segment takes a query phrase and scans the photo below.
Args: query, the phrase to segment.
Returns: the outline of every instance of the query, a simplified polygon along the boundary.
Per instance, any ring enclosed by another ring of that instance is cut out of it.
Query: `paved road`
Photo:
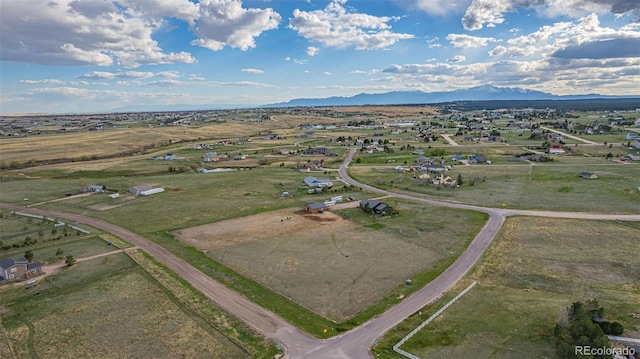
[[[439,276],[427,285],[385,312],[360,326],[331,339],[321,340],[311,337],[273,313],[250,301],[240,294],[215,281],[162,247],[132,232],[107,222],[79,215],[34,209],[0,203],[0,207],[73,220],[99,228],[114,234],[144,250],[182,277],[203,293],[220,307],[234,315],[267,337],[284,345],[290,358],[321,359],[366,359],[371,358],[369,350],[374,340],[423,307],[439,298],[458,282],[476,263],[499,231],[507,216],[515,215],[569,218],[640,221],[640,214],[633,215],[517,210],[481,207],[433,200],[385,191],[356,181],[347,174],[347,167],[357,150],[351,149],[349,155],[339,170],[341,177],[347,182],[372,192],[437,206],[473,210],[487,213],[490,218],[468,247],[456,261]]]

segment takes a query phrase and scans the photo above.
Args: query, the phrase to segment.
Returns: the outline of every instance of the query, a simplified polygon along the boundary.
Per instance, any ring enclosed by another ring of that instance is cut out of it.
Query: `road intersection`
[[[439,298],[454,286],[475,265],[497,234],[507,217],[512,215],[607,220],[640,221],[640,214],[628,215],[609,214],[520,210],[482,207],[434,200],[386,191],[359,182],[348,176],[347,169],[357,150],[353,147],[339,170],[341,178],[347,183],[377,194],[438,206],[479,211],[489,215],[489,219],[467,248],[452,265],[431,282],[390,309],[355,328],[330,339],[323,340],[312,337],[275,314],[252,302],[242,295],[217,282],[163,247],[137,234],[113,224],[97,219],[80,215],[36,209],[0,203],[0,207],[12,210],[16,210],[71,220],[98,228],[118,236],[150,254],[203,293],[219,307],[235,316],[265,336],[285,347],[287,358],[321,359],[365,359],[372,358],[369,349],[376,339],[408,317]]]

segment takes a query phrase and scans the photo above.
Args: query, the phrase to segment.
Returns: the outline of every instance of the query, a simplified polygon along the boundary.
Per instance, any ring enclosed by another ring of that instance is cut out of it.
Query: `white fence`
[[[40,219],[45,219],[49,221],[54,222],[54,227],[58,227],[65,226],[65,223],[58,220],[54,218],[29,213],[12,211],[12,214],[28,217]],[[73,229],[81,232],[86,234],[90,234],[91,233],[87,230],[83,229],[73,225],[68,226]]]
[[[408,358],[413,359],[420,359],[420,358],[399,348],[402,345],[413,336],[441,314],[447,309],[461,297],[478,283],[475,281],[471,284],[439,310],[422,323],[416,328],[406,336],[393,346],[393,350],[398,353]]]

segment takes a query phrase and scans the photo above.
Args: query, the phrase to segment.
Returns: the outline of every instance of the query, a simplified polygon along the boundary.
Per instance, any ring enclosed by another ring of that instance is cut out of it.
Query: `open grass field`
[[[478,280],[479,284],[452,306],[441,316],[405,344],[402,348],[420,357],[459,357],[514,358],[523,357],[554,358],[553,329],[563,310],[575,301],[596,298],[605,309],[608,320],[621,322],[625,328],[624,336],[640,338],[640,284],[637,280],[640,276],[640,243],[636,240],[640,235],[640,224],[634,223],[515,217],[507,220],[499,235],[470,278]],[[391,351],[391,347],[410,331],[466,286],[467,282],[462,284],[438,304],[424,310],[421,316],[416,315],[388,334],[374,352],[379,358],[401,358]]]
[[[205,252],[218,261],[311,310],[336,322],[344,321],[377,302],[418,273],[435,269],[441,261],[457,256],[482,225],[484,216],[475,213],[428,208],[409,204],[398,204],[401,216],[390,218],[380,218],[363,215],[359,209],[348,209],[315,215],[305,214],[289,209],[276,211],[179,230],[174,233],[180,240]]]
[[[0,195],[4,201],[22,204],[27,196],[38,202],[44,201],[39,195],[47,199],[66,198],[65,201],[45,203],[36,207],[40,208],[79,213],[116,223],[164,246],[212,277],[250,297],[257,302],[299,325],[315,335],[323,335],[322,330],[330,325],[328,321],[289,301],[250,279],[245,278],[208,257],[201,252],[185,245],[168,235],[169,231],[290,207],[327,199],[338,194],[345,196],[353,195],[359,199],[373,196],[363,191],[350,190],[309,195],[302,185],[303,178],[308,175],[288,168],[268,167],[244,171],[206,174],[186,173],[163,173],[159,175],[133,176],[122,176],[107,168],[102,171],[90,172],[94,177],[90,177],[79,167],[67,172],[60,164],[55,170],[59,179],[49,179],[51,169],[39,173],[34,169],[22,170],[29,175],[7,178],[1,183],[3,190]],[[128,187],[142,183],[151,183],[166,189],[163,193],[147,197],[125,196],[112,200],[103,192],[84,197],[67,198],[65,192],[79,189],[79,178],[90,178],[92,182],[102,184],[121,193]],[[295,198],[284,198],[280,196],[283,190],[295,194]],[[387,307],[387,303],[374,313],[369,313],[369,318]],[[336,181],[336,189],[342,189],[340,182]],[[335,331],[324,336],[336,335]],[[47,188],[50,193],[46,193],[42,188]],[[353,327],[355,322],[346,326]]]
[[[321,109],[309,114],[275,113],[272,121],[250,122],[230,116],[227,123],[190,127],[147,128],[143,122],[136,128],[79,134],[49,135],[0,140],[0,153],[5,164],[69,157],[77,162],[2,171],[0,181],[0,201],[48,209],[78,213],[103,219],[134,231],[166,247],[204,272],[316,336],[327,337],[362,323],[396,302],[399,294],[407,294],[428,282],[450,264],[482,225],[485,218],[478,214],[431,209],[400,203],[401,216],[393,219],[373,219],[355,210],[337,212],[341,217],[323,224],[305,217],[281,223],[277,211],[327,199],[333,195],[354,196],[359,200],[373,195],[351,189],[342,191],[342,183],[335,181],[338,192],[309,196],[301,181],[308,174],[335,179],[335,172],[301,173],[289,168],[314,157],[298,156],[272,156],[272,152],[281,148],[329,147],[339,153],[339,157],[324,157],[327,168],[336,168],[347,151],[333,143],[332,138],[347,134],[371,136],[381,130],[355,129],[317,130],[311,138],[293,137],[304,132],[300,124],[338,124],[355,119],[372,119],[383,122],[416,120],[423,121],[434,114],[427,108],[405,108],[368,107],[372,114],[353,118],[348,109]],[[457,153],[482,153],[492,158],[494,166],[455,166],[451,174],[462,173],[465,179],[484,178],[473,187],[463,186],[454,193],[415,184],[411,177],[371,168],[366,170],[355,167],[352,172],[356,177],[380,187],[424,193],[439,198],[497,207],[525,208],[625,212],[636,212],[640,202],[637,180],[640,176],[637,165],[618,165],[598,157],[565,157],[545,166],[510,163],[507,155],[525,152],[520,146],[471,144],[454,148],[440,142],[428,144],[417,142],[415,130],[397,135],[386,134],[381,139],[399,138],[394,154],[363,157],[363,165],[403,165],[405,159],[410,165],[415,156],[399,151],[399,146],[408,143],[427,150],[429,145],[445,149],[447,156]],[[198,165],[202,151],[191,150],[193,143],[214,143],[221,139],[237,140],[245,135],[260,136],[271,130],[287,138],[275,140],[258,140],[232,145],[220,145],[211,151],[249,154],[249,160],[214,163],[210,167],[257,166],[260,159],[267,159],[267,165],[244,171],[206,174],[195,174],[187,167]],[[102,184],[122,194],[129,187],[144,183],[164,188],[166,192],[148,197],[123,196],[112,200],[105,194],[66,198],[67,193],[77,193],[81,185],[90,183]],[[211,225],[226,225],[215,238],[205,231],[200,234],[201,241],[180,242],[168,233]],[[105,237],[82,237],[83,251],[103,250]],[[151,161],[151,155],[174,153],[185,157],[185,161]],[[380,264],[381,252],[386,259],[391,252],[405,266]],[[583,171],[595,172],[601,177],[594,181],[580,180],[576,174]],[[95,161],[90,158],[128,152],[126,156]],[[64,251],[79,257],[71,250],[81,243],[70,242]],[[185,167],[186,171],[168,172],[170,166]],[[279,197],[284,190],[294,194],[294,198]],[[414,286],[404,286],[404,279],[414,279]],[[605,154],[586,152],[590,156],[600,156]],[[21,223],[12,223],[19,231]],[[321,329],[332,328],[324,335]],[[386,268],[377,274],[375,268]],[[365,111],[360,106],[354,112]]]
[[[231,358],[249,357],[248,353],[214,329],[182,304],[168,291],[123,253],[79,264],[56,275],[29,290],[19,287],[7,288],[10,300],[3,296],[3,310],[2,321],[8,341],[17,358],[99,357],[104,358],[143,357],[166,358],[190,357]],[[39,291],[39,296],[33,296],[34,291]]]
[[[335,174],[303,173],[289,168],[276,166],[242,171],[203,174],[190,172],[180,173],[163,172],[155,175],[139,176],[120,176],[118,166],[95,173],[96,178],[88,177],[91,173],[74,171],[66,172],[61,169],[57,170],[58,179],[40,178],[6,180],[1,183],[3,190],[0,196],[3,202],[25,203],[24,198],[30,198],[27,204],[65,197],[65,193],[79,190],[80,177],[92,183],[101,184],[122,194],[121,198],[110,199],[105,192],[83,197],[70,198],[60,202],[52,202],[36,206],[40,208],[75,212],[98,217],[135,230],[139,233],[154,233],[159,230],[182,228],[282,208],[300,205],[329,198],[334,195],[332,190],[326,194],[307,194],[307,189],[303,185],[303,179],[310,174],[322,177],[335,178]],[[148,197],[124,195],[127,188],[144,183],[164,188],[165,192]],[[337,180],[334,186],[338,194],[345,196],[354,195],[359,199],[367,194],[355,190],[343,191],[343,184]],[[284,191],[295,194],[295,198],[284,198],[279,195]],[[127,168],[136,168],[135,162]],[[144,164],[158,162],[148,160]],[[98,174],[104,175],[98,179]]]
[[[464,180],[463,185],[455,190],[443,188],[439,190],[434,186],[422,184],[409,173],[395,173],[392,168],[367,168],[363,166],[350,167],[350,172],[355,178],[381,188],[421,193],[449,200],[483,206],[531,209],[568,210],[570,211],[636,213],[640,207],[640,192],[637,187],[640,186],[640,167],[636,164],[622,164],[604,160],[587,159],[583,162],[571,159],[565,164],[563,158],[550,163],[497,165],[456,166],[446,173],[454,178],[461,174]],[[581,178],[577,175],[583,171],[595,173],[600,178],[589,180]],[[475,186],[470,185],[475,179]]]

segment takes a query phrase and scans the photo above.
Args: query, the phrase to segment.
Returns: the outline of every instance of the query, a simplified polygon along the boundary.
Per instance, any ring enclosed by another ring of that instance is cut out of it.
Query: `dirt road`
[[[458,146],[460,145],[451,138],[452,134],[441,134],[442,137],[452,146]]]
[[[506,217],[513,215],[538,216],[569,218],[640,221],[640,214],[633,215],[517,210],[481,207],[433,200],[381,190],[356,181],[347,175],[347,167],[357,150],[352,148],[347,158],[341,166],[339,172],[344,181],[372,192],[387,196],[395,197],[437,206],[474,210],[487,213],[490,218],[468,247],[456,261],[439,276],[427,285],[387,311],[356,328],[328,340],[320,340],[311,337],[273,313],[248,300],[240,294],[220,284],[160,246],[134,233],[110,223],[79,215],[41,210],[0,203],[0,207],[68,219],[93,226],[114,234],[144,250],[182,277],[203,293],[220,307],[234,315],[267,337],[285,346],[288,358],[355,359],[371,358],[369,350],[374,340],[423,307],[438,299],[457,283],[476,263],[498,233]]]
[[[595,145],[600,145],[600,143],[595,142],[584,139],[580,137],[576,136],[554,129],[542,126],[541,127],[542,129],[557,133],[565,137],[569,138],[586,143],[586,144]]]
[[[2,208],[66,219],[89,225],[104,230],[117,236],[145,251],[179,275],[203,293],[220,307],[231,313],[264,335],[278,342],[291,342],[293,347],[297,344],[311,338],[278,316],[250,301],[240,294],[222,285],[162,247],[130,231],[115,225],[98,219],[87,217],[81,215],[29,208],[7,204],[0,204]]]

